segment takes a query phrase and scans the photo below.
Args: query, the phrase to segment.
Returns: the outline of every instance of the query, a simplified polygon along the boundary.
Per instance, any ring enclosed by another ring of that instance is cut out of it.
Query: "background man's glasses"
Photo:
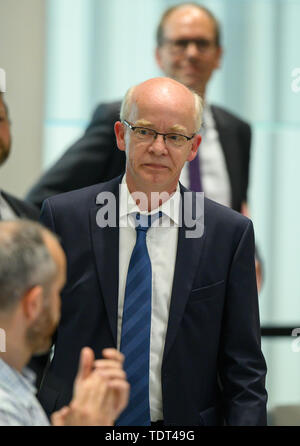
[[[177,53],[183,52],[187,49],[190,44],[194,44],[199,52],[204,53],[208,51],[216,45],[215,41],[211,41],[206,39],[180,39],[176,40],[168,39],[164,39],[163,44],[167,44],[173,52],[179,52]]]
[[[162,135],[165,143],[168,148],[174,148],[172,147],[180,148],[185,146],[195,135],[194,133],[191,137],[181,134],[173,133],[166,133],[166,134],[158,132],[152,129],[136,126],[134,126],[125,120],[121,122],[123,122],[127,127],[131,129],[136,139],[149,144],[152,144],[155,139],[156,139],[158,135]]]

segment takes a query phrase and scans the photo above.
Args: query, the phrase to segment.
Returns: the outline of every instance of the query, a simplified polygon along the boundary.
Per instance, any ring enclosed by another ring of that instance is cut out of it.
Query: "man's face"
[[[5,161],[9,154],[11,145],[10,126],[9,120],[7,114],[4,103],[2,97],[1,93],[0,96],[0,165]]]
[[[167,19],[164,26],[164,43],[156,52],[156,58],[159,65],[166,75],[195,90],[199,94],[203,95],[205,91],[206,85],[215,69],[219,67],[222,52],[220,47],[216,46],[216,34],[214,22],[206,13],[192,6],[187,6],[174,11]],[[196,41],[200,42],[197,47]]]
[[[57,272],[55,278],[48,287],[44,290],[43,303],[43,307],[39,316],[27,331],[27,339],[32,346],[32,350],[36,355],[46,353],[50,348],[52,341],[52,337],[56,329],[60,319],[61,311],[61,299],[60,294],[66,280],[66,267],[65,256],[61,249],[57,247],[55,254],[55,260],[57,267]]]
[[[138,138],[134,132],[120,123],[116,123],[120,128],[121,138],[117,139],[119,148],[126,151],[127,164],[126,169],[126,179],[130,193],[137,191],[146,193],[151,192],[162,192],[173,193],[176,188],[183,165],[187,160],[191,160],[195,157],[201,138],[198,134],[191,140],[186,142],[183,147],[170,147],[164,141],[163,136],[159,135],[148,143]],[[194,117],[195,113],[193,98],[188,101],[184,95],[164,95],[163,89],[161,92],[147,92],[140,94],[138,100],[133,102],[128,119],[131,125],[155,130],[161,133],[173,133],[182,134],[190,137],[197,131]]]

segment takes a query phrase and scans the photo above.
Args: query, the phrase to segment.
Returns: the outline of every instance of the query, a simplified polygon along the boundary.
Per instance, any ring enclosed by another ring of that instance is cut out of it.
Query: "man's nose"
[[[151,151],[157,155],[167,154],[168,152],[166,146],[165,140],[163,135],[157,135],[155,139],[153,141],[150,147],[150,151]]]
[[[192,41],[189,41],[186,47],[186,48],[185,52],[188,57],[197,57],[199,55],[199,51],[196,43]]]

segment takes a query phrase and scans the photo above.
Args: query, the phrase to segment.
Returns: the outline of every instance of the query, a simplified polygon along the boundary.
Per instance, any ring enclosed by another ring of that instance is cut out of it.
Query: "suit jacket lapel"
[[[192,289],[194,280],[199,264],[205,238],[205,230],[201,238],[186,238],[186,232],[192,229],[185,226],[185,222],[183,217],[182,225],[179,229],[178,238],[178,243],[173,283],[168,325],[165,344],[164,355],[164,361],[175,339],[175,338],[182,319],[189,296]],[[184,199],[182,199],[182,206],[184,206]],[[181,192],[186,191],[183,187]],[[184,217],[184,212],[181,213]]]
[[[212,113],[214,118],[219,137],[220,143],[224,153],[225,159],[226,164],[231,186],[232,203],[236,203],[236,191],[239,190],[239,186],[236,182],[236,171],[238,168],[237,163],[236,152],[236,148],[232,146],[236,140],[233,134],[230,126],[226,125],[225,117],[221,110],[215,106],[211,106]]]
[[[110,192],[111,204],[115,213],[115,227],[111,227],[107,226],[103,228],[99,227],[97,223],[97,212],[107,203],[99,204],[90,210],[90,223],[93,247],[100,286],[107,314],[115,345],[117,345],[117,326],[118,304],[119,263],[119,183],[120,178],[104,185],[112,185],[109,191],[106,187],[105,192]]]

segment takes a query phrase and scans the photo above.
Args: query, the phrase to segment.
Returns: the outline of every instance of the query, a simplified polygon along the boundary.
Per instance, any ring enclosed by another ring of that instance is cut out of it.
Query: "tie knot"
[[[147,232],[147,231],[151,226],[154,222],[162,216],[162,212],[161,211],[157,212],[157,213],[149,215],[145,215],[138,213],[136,215],[136,225],[137,223],[136,230],[138,231],[142,231]]]

